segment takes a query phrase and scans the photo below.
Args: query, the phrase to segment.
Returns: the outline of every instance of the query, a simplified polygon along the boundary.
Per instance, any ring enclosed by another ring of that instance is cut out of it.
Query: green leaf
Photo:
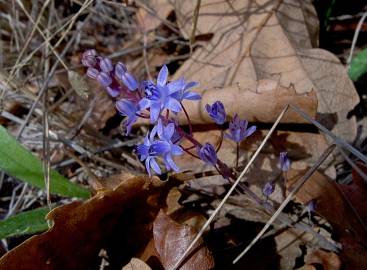
[[[11,217],[5,220],[0,221],[0,240],[7,237],[20,235],[27,234],[31,234],[47,230],[48,226],[47,222],[45,218],[46,215],[49,211],[49,207],[40,208],[24,212]]]
[[[16,139],[9,135],[6,129],[0,125],[0,170],[2,170],[9,175],[42,189],[45,188],[42,162],[28,150],[19,143]],[[71,182],[54,170],[51,170],[50,175],[50,192],[56,194],[63,196],[84,198],[88,198],[90,194],[88,190],[76,184]]]
[[[366,48],[359,53],[352,59],[350,67],[348,72],[350,77],[353,81],[357,81],[356,80],[367,72],[367,48]]]

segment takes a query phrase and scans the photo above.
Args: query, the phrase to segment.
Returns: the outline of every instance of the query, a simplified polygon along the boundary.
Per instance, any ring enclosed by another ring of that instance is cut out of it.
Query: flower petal
[[[105,57],[104,56],[100,62],[100,67],[102,71],[108,73],[112,71],[113,70],[113,66],[112,62],[109,58]]]
[[[157,174],[161,174],[161,170],[158,164],[155,159],[155,158],[152,157],[150,161],[150,165],[151,167]]]
[[[180,171],[179,170],[178,166],[175,164],[173,160],[171,155],[169,154],[164,157],[165,164],[176,172]]]
[[[189,82],[185,85],[184,89],[185,91],[191,88],[198,86],[200,84],[197,82]]]
[[[253,134],[256,130],[256,126],[251,126],[250,128],[246,130],[246,137],[247,137]]]
[[[151,176],[151,172],[150,169],[151,165],[150,167],[151,157],[149,157],[145,160],[145,164],[146,170],[147,171],[149,176]]]
[[[181,105],[177,100],[173,98],[169,98],[167,104],[166,102],[165,107],[173,111],[174,112],[180,112],[182,109]]]
[[[168,76],[168,69],[166,65],[164,65],[161,69],[158,75],[157,80],[157,85],[162,86],[164,86],[166,84]]]
[[[138,83],[133,75],[128,72],[125,72],[121,79],[125,86],[131,91],[135,91],[138,87]]]
[[[128,116],[136,115],[134,114],[137,112],[137,108],[135,104],[128,100],[125,99],[121,99],[116,102],[116,106],[117,110],[123,115]]]
[[[87,76],[93,79],[96,79],[99,73],[100,72],[96,69],[91,67],[87,69]]]
[[[97,80],[102,86],[106,87],[112,84],[112,79],[108,74],[104,72],[100,72],[97,76]]]
[[[168,90],[168,94],[170,95],[178,91],[183,90],[183,89],[185,86],[185,82],[181,77],[180,79],[173,81],[167,84]]]
[[[144,98],[140,100],[138,104],[139,111],[146,109],[150,107],[150,100],[146,99],[148,98]]]
[[[159,116],[161,111],[160,106],[161,108],[160,103],[152,103],[150,109],[150,119],[151,123],[155,123],[157,120]]]
[[[164,137],[166,140],[170,140],[175,130],[175,125],[173,123],[169,123],[164,129]]]
[[[183,150],[180,146],[176,145],[172,145],[171,153],[176,156],[179,155],[183,154]]]
[[[158,122],[156,126],[157,128],[157,133],[159,137],[159,138],[163,140],[164,138],[163,129],[163,125],[161,119],[158,119]]]
[[[189,91],[187,93],[186,91],[183,95],[183,99],[192,100],[200,100],[201,98],[201,96],[197,93]]]

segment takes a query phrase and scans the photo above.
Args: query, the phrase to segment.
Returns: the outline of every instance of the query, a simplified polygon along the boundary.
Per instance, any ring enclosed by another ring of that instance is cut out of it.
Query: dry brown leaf
[[[141,2],[136,14],[137,18],[137,22],[140,28],[144,32],[148,32],[155,29],[165,21],[167,17],[173,10],[172,5],[166,0],[152,0],[147,2],[148,6],[141,6],[142,4]]]
[[[302,94],[316,92],[319,101],[317,109],[323,122],[329,120],[330,116],[336,115],[338,121],[330,125],[333,131],[344,138],[349,139],[355,136],[355,119],[346,120],[346,114],[359,102],[359,98],[344,68],[333,54],[320,49],[312,49],[317,46],[318,24],[317,15],[310,0],[270,0],[252,1],[248,0],[224,1],[216,1],[202,0],[196,34],[203,34],[212,33],[213,37],[206,45],[196,50],[190,59],[185,62],[175,74],[175,78],[183,76],[187,79],[200,82],[200,90],[204,95],[204,102],[191,104],[191,113],[196,121],[207,121],[202,105],[213,98],[225,100],[227,107],[231,114],[235,112],[248,119],[272,122],[278,114],[278,109],[285,100],[276,99],[268,109],[269,102],[261,103],[258,88],[262,80],[269,80],[280,87],[270,87],[274,91],[278,88],[288,89],[289,95],[287,102],[294,102],[305,110],[310,108],[302,106],[313,102],[297,102],[299,98],[289,89],[294,89],[297,94]],[[179,0],[174,3],[178,22],[184,35],[187,39],[191,32],[195,4],[196,0],[186,1]],[[277,109],[272,113],[264,117],[263,112],[269,113],[270,109]],[[297,97],[293,100],[289,99],[292,95]]]
[[[0,269],[18,270],[27,269],[87,269],[98,262],[98,252],[111,241],[118,241],[120,250],[124,250],[124,254],[119,254],[120,258],[130,259],[138,251],[147,244],[151,236],[152,222],[159,208],[159,203],[151,203],[149,195],[154,194],[154,185],[141,176],[124,180],[115,190],[100,191],[92,198],[84,202],[76,202],[56,208],[48,214],[47,218],[55,223],[52,228],[40,235],[34,236],[9,252],[0,259]],[[122,230],[116,236],[116,229]]]
[[[151,269],[146,263],[141,260],[137,258],[132,258],[130,262],[121,269],[124,270],[151,270]]]
[[[163,266],[167,269],[171,269],[190,244],[196,235],[195,231],[189,226],[176,223],[161,210],[156,218],[154,222],[153,229],[154,241],[155,247],[160,257]],[[189,257],[183,263],[179,270],[205,270],[214,268],[214,260],[206,246],[203,246],[203,240],[199,240],[197,245],[193,249],[193,251]]]
[[[247,90],[236,85],[226,86],[222,88],[209,89],[201,92],[202,98],[199,102],[186,102],[185,107],[190,113],[190,119],[193,124],[211,123],[212,121],[204,108],[206,104],[211,104],[218,100],[222,101],[226,109],[226,113],[232,116],[237,113],[239,116],[251,121],[268,123],[273,122],[283,110],[287,104],[292,104],[300,108],[313,117],[316,115],[317,103],[316,95],[314,91],[304,94],[297,94],[293,87],[286,88],[279,86],[277,82],[273,80],[260,80],[256,86],[256,91]],[[299,114],[287,112],[282,120],[283,123],[307,123]],[[179,114],[179,120],[181,124],[186,122],[185,114]]]
[[[296,264],[296,259],[302,255],[302,250],[299,246],[311,240],[312,236],[304,232],[292,228],[287,230],[286,230],[278,235],[274,238],[277,248],[277,253],[281,256],[279,268],[281,270],[293,270]]]
[[[340,258],[334,253],[321,250],[314,250],[314,251],[307,255],[304,261],[308,264],[320,264],[322,265],[324,270],[338,270],[340,269],[342,264]]]

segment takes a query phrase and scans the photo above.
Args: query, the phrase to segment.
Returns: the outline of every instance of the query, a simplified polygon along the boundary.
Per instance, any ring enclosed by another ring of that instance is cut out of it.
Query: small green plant
[[[34,155],[17,141],[15,138],[10,135],[4,127],[0,126],[0,170],[17,179],[39,188],[44,189],[45,187],[43,173],[42,161]],[[22,213],[2,221],[0,221],[0,239],[10,236],[33,233],[47,229],[47,224],[45,217],[49,209],[47,208],[41,208]],[[75,197],[84,199],[90,197],[90,191],[76,184],[69,181],[56,171],[52,170],[50,174],[51,183],[50,190],[51,193],[67,197]]]

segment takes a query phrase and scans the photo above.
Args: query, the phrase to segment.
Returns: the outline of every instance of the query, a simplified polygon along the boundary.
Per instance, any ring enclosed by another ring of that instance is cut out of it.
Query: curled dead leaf
[[[154,245],[160,257],[161,262],[165,269],[171,269],[190,244],[196,235],[195,231],[190,226],[178,224],[174,221],[161,210],[155,220],[153,225]],[[208,249],[204,244],[202,238],[193,249],[193,251],[189,257],[184,261],[179,269],[182,270],[203,270],[212,269],[214,266],[214,260]]]
[[[0,269],[18,270],[27,269],[89,269],[90,266],[98,263],[98,254],[101,249],[112,243],[119,246],[119,250],[124,250],[124,254],[118,254],[120,263],[126,263],[137,252],[148,243],[151,236],[152,223],[159,209],[159,203],[152,204],[148,203],[150,197],[157,192],[153,184],[143,177],[134,177],[124,181],[114,190],[99,191],[94,197],[84,202],[76,202],[56,208],[48,214],[47,218],[55,224],[45,233],[32,237],[0,258]]]

